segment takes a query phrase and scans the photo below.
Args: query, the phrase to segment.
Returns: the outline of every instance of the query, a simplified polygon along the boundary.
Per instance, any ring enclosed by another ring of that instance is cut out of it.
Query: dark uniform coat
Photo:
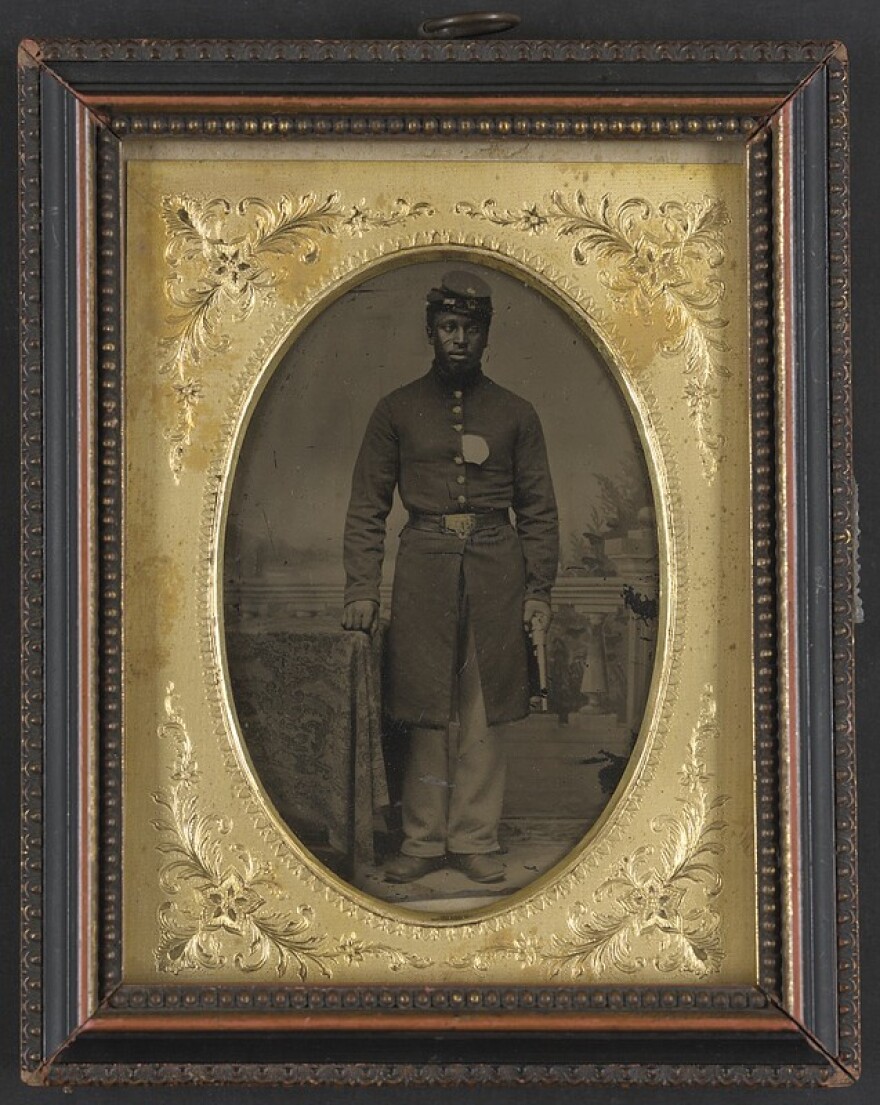
[[[451,720],[463,602],[468,602],[489,725],[524,717],[529,711],[528,641],[521,621],[525,597],[549,600],[558,562],[558,517],[542,429],[533,406],[477,371],[465,382],[447,382],[435,365],[426,375],[382,398],[371,416],[354,472],[345,532],[346,600],[379,599],[386,521],[396,486],[406,509],[419,515],[513,511],[515,526],[504,520],[465,537],[408,526],[402,531],[395,571],[389,641],[386,705],[391,716],[408,724],[442,728]]]

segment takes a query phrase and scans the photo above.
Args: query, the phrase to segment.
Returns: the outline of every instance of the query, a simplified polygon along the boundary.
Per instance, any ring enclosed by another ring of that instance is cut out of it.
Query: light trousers
[[[505,789],[506,754],[497,729],[488,725],[473,633],[466,607],[455,689],[458,720],[447,729],[412,727],[404,772],[402,794],[403,854],[421,857],[437,857],[445,853],[482,854],[498,851],[498,830]]]

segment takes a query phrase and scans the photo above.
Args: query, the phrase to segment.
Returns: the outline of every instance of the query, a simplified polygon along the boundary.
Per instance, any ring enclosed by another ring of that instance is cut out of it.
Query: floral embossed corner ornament
[[[598,979],[613,972],[629,974],[647,969],[664,974],[678,973],[703,978],[718,972],[724,958],[720,914],[713,906],[722,889],[722,879],[711,859],[724,853],[722,833],[727,823],[719,816],[727,796],[711,794],[711,776],[704,765],[707,746],[719,735],[713,687],[707,685],[702,695],[700,716],[689,741],[687,756],[678,774],[684,793],[676,811],[652,818],[651,829],[660,842],[642,845],[620,861],[593,894],[593,903],[576,902],[568,915],[566,935],[554,934],[548,944],[533,935],[520,933],[510,942],[502,942],[450,959],[450,967],[486,971],[493,960],[506,959],[526,968],[542,962],[551,980],[565,974],[574,979],[590,976]]]
[[[259,861],[231,838],[232,822],[222,815],[201,812],[197,787],[200,774],[173,682],[167,685],[164,703],[165,717],[158,727],[158,737],[175,742],[175,760],[171,772],[172,785],[151,796],[164,812],[151,823],[161,837],[156,849],[165,857],[160,868],[160,883],[169,896],[158,909],[160,939],[154,954],[157,970],[177,975],[224,968],[231,965],[243,974],[271,967],[279,977],[294,972],[302,982],[315,975],[330,980],[337,964],[358,964],[371,957],[383,960],[391,971],[431,966],[432,960],[385,944],[363,940],[355,932],[335,942],[324,933],[313,931],[313,911],[303,904],[291,912],[283,909],[283,893],[268,862]]]
[[[578,902],[568,920],[569,935],[554,937],[552,950],[544,957],[551,965],[551,978],[566,970],[576,978],[587,972],[602,975],[612,968],[627,973],[649,966],[663,973],[678,972],[703,978],[719,971],[724,955],[721,937],[721,917],[713,904],[722,890],[722,880],[711,859],[725,851],[721,833],[727,825],[719,813],[727,799],[722,795],[711,796],[711,777],[704,764],[707,745],[719,735],[713,687],[707,685],[702,695],[700,716],[689,741],[688,756],[678,773],[685,795],[678,799],[678,811],[654,817],[651,830],[663,838],[660,843],[643,845],[622,859],[593,895],[601,910],[594,912]]]
[[[195,373],[206,354],[226,351],[229,343],[229,328],[250,316],[261,297],[269,297],[284,275],[277,266],[280,258],[295,256],[303,264],[312,264],[320,255],[319,237],[346,235],[360,237],[370,230],[392,227],[434,213],[430,204],[398,198],[387,211],[373,211],[364,203],[345,206],[335,192],[322,199],[312,192],[295,199],[284,194],[274,203],[250,196],[234,204],[223,197],[201,198],[180,194],[163,196],[162,213],[167,232],[165,259],[170,271],[164,291],[174,310],[168,319],[174,334],[161,342],[165,354],[160,371],[171,377],[176,412],[174,425],[167,431],[169,465],[176,483],[180,480],[185,452],[192,442],[196,407],[204,395],[204,385]]]
[[[724,203],[707,197],[695,202],[665,201],[656,206],[644,198],[629,198],[615,205],[607,194],[592,205],[580,190],[570,197],[556,191],[543,203],[524,204],[520,209],[501,208],[491,197],[479,204],[467,201],[456,204],[456,213],[535,236],[553,231],[557,238],[573,239],[571,258],[578,267],[588,264],[591,253],[604,263],[598,275],[614,303],[631,311],[646,325],[659,325],[665,333],[655,349],[664,356],[681,356],[686,377],[684,396],[696,434],[704,474],[709,483],[715,478],[726,442],[711,407],[719,397],[719,380],[729,374],[718,356],[729,348],[720,333],[729,323],[717,312],[726,290],[717,274],[724,260],[723,228],[730,221]]]

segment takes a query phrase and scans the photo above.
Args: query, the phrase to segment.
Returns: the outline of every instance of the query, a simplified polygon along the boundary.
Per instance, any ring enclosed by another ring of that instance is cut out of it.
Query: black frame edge
[[[64,86],[46,72],[41,73],[42,231],[44,492],[45,530],[45,629],[44,852],[44,1026],[46,1051],[51,1054],[77,1029],[79,919],[78,915],[79,727],[78,695],[79,669],[79,586],[78,385],[77,324],[79,312],[77,277],[78,230],[77,225],[76,102]]]
[[[831,735],[830,481],[829,427],[830,335],[827,270],[828,216],[827,173],[827,75],[823,68],[801,89],[792,104],[793,153],[796,169],[792,197],[793,284],[796,292],[792,313],[795,364],[794,397],[795,498],[797,542],[794,570],[797,576],[797,651],[801,680],[798,690],[801,742],[800,787],[805,818],[801,827],[803,906],[801,913],[805,1026],[831,1055],[837,1055],[836,992],[836,947],[834,937],[834,831]]]
[[[43,887],[37,891],[34,879],[39,875],[39,852],[42,846],[42,833],[33,811],[43,808],[41,777],[43,704],[37,685],[43,674],[44,627],[42,618],[41,587],[43,566],[52,571],[43,544],[43,476],[34,468],[35,442],[39,442],[39,453],[43,451],[43,401],[41,376],[43,356],[48,360],[52,351],[48,345],[43,355],[38,333],[34,333],[33,320],[40,317],[40,292],[33,289],[34,264],[39,272],[43,245],[39,226],[34,224],[34,196],[41,202],[39,169],[34,170],[33,161],[39,162],[40,130],[32,118],[35,103],[39,104],[39,73],[32,58],[22,65],[21,87],[22,233],[22,413],[24,429],[22,452],[23,478],[23,526],[22,549],[24,573],[22,596],[23,628],[23,722],[25,742],[23,764],[23,806],[25,825],[23,864],[23,987],[22,1056],[25,1071],[35,1072],[54,1042],[62,1043],[75,1028],[70,1022],[70,996],[54,996],[52,1005],[47,1000],[45,1050],[34,1051],[35,1014],[40,1002],[33,997],[43,973],[40,960],[41,937],[38,925],[28,924],[27,918],[38,921]],[[852,513],[852,466],[851,447],[847,438],[849,417],[848,226],[847,193],[848,183],[846,117],[846,70],[839,49],[833,59],[817,58],[828,71],[828,88],[823,84],[823,113],[838,96],[837,112],[842,122],[831,119],[830,133],[825,137],[828,153],[825,209],[830,217],[824,241],[829,243],[828,256],[833,302],[833,317],[829,316],[825,349],[830,349],[831,366],[825,358],[825,381],[830,383],[825,436],[833,457],[830,471],[826,475],[826,499],[830,501],[833,518],[829,527],[826,577],[832,582],[833,603],[828,606],[829,655],[833,654],[836,674],[852,663],[852,567],[851,546],[845,535]],[[837,743],[832,750],[837,772],[837,786],[835,792],[833,775],[828,778],[832,791],[832,815],[837,814],[831,838],[833,875],[821,882],[821,891],[816,891],[827,903],[827,887],[833,884],[834,892],[831,899],[837,905],[844,902],[846,914],[842,922],[845,939],[842,946],[833,948],[833,957],[841,990],[840,1037],[830,1046],[831,998],[812,1002],[812,1016],[818,1039],[836,1055],[852,1077],[858,1077],[858,966],[854,951],[857,934],[854,847],[855,828],[854,755],[852,744],[852,684],[840,686],[836,679],[824,705],[816,705],[815,716],[832,721]],[[350,1085],[354,1084],[395,1085],[412,1078],[419,1084],[461,1084],[485,1080],[477,1072],[479,1068],[451,1063],[439,1071],[428,1068],[399,1068],[400,1073],[374,1067],[370,1080],[364,1077],[368,1064],[362,1064],[364,1070],[342,1076],[337,1066],[302,1063],[248,1071],[247,1078],[265,1084],[296,1084],[319,1081],[325,1084]],[[46,1081],[55,1084],[120,1084],[128,1070],[130,1080],[207,1082],[244,1080],[232,1066],[193,1063],[185,1066],[169,1063],[135,1065],[113,1064],[117,1076],[108,1079],[106,1070],[93,1065],[62,1061],[42,1071]],[[809,1085],[833,1080],[830,1069],[811,1064],[804,1068],[792,1068],[787,1074],[776,1067],[753,1064],[743,1077],[734,1076],[731,1068],[716,1064],[699,1068],[680,1067],[674,1081],[677,1085],[710,1085],[709,1079],[733,1080],[746,1085]],[[618,1067],[612,1075],[613,1065],[596,1066],[582,1065],[570,1068],[573,1084],[633,1084],[665,1081],[655,1072]],[[70,940],[69,911],[65,916],[60,897],[51,900],[47,897],[46,930],[57,943],[56,956],[64,940]],[[537,1066],[526,1076],[518,1068],[499,1066],[492,1067],[492,1079],[507,1085],[559,1081]],[[52,492],[50,473],[56,470],[64,450],[56,444],[47,448],[46,503],[46,521],[50,520],[64,498],[62,492]],[[50,806],[48,795],[62,785],[61,756],[52,758],[51,737],[47,724],[47,740],[46,809]],[[817,821],[811,828],[811,843],[820,838],[826,858],[829,848],[827,795],[817,802]],[[70,628],[71,610],[55,596],[55,601],[46,603],[51,624]],[[45,77],[46,87],[58,90],[43,96],[44,109],[49,115],[54,109],[46,103],[54,95],[72,98],[72,94],[52,76]],[[50,818],[46,828],[46,840],[64,838],[63,826]],[[47,664],[63,655],[68,672],[74,654],[66,648],[45,657]],[[62,384],[56,378],[51,385],[47,379],[47,411],[45,429],[49,428],[50,408],[57,393],[48,394],[51,388]],[[53,292],[45,291],[45,307],[65,297],[59,286]],[[807,562],[823,539],[813,534],[805,554]],[[808,494],[820,497],[821,488],[807,475]],[[107,978],[111,986],[118,977],[111,963]],[[103,762],[106,770],[108,764],[106,743],[102,732]],[[105,151],[114,139],[102,131]],[[116,373],[116,387],[121,386],[118,364],[110,370]],[[56,181],[52,186],[61,194],[65,188]],[[69,474],[66,488],[67,506],[70,502]],[[803,87],[807,92],[816,81],[815,77]],[[50,203],[48,193],[42,200],[44,208]],[[60,412],[52,406],[52,415],[58,420]],[[822,156],[820,162],[824,173],[827,164]],[[836,1006],[838,998],[836,987],[832,998]],[[65,756],[72,754],[69,743],[65,749]],[[36,742],[40,744],[40,754],[35,754]],[[39,393],[39,409],[33,401]],[[70,734],[75,743],[76,733],[71,728]],[[76,637],[68,643],[75,649]],[[65,253],[69,264],[70,245]],[[47,938],[47,959],[51,956]],[[825,282],[826,311],[828,286]],[[52,264],[48,256],[44,265]],[[804,166],[809,163],[804,153]],[[105,195],[100,204],[108,202]]]
[[[861,1049],[858,900],[854,629],[857,604],[856,550],[857,546],[856,494],[853,461],[850,252],[849,74],[846,48],[840,44],[827,63],[830,119],[828,157],[829,185],[829,289],[831,312],[831,484],[832,562],[831,571],[835,814],[837,954],[838,976],[838,1059],[851,1078],[857,1079],[861,1071]]]
[[[801,910],[805,1029],[834,1063],[839,1082],[853,1082],[860,1074],[853,631],[855,608],[853,549],[855,529],[852,443],[849,253],[848,75],[845,49],[841,45],[792,100],[793,156],[796,164],[792,209],[794,283],[795,431],[796,571],[798,604],[797,649],[800,672],[801,761],[799,767],[804,815],[800,829],[804,893]]]

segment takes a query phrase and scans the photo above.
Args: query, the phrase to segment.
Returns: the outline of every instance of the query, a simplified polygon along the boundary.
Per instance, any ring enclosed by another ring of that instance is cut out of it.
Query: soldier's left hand
[[[551,605],[545,601],[533,598],[527,598],[523,606],[523,623],[525,631],[529,634],[536,625],[545,631],[549,628],[552,618]]]

